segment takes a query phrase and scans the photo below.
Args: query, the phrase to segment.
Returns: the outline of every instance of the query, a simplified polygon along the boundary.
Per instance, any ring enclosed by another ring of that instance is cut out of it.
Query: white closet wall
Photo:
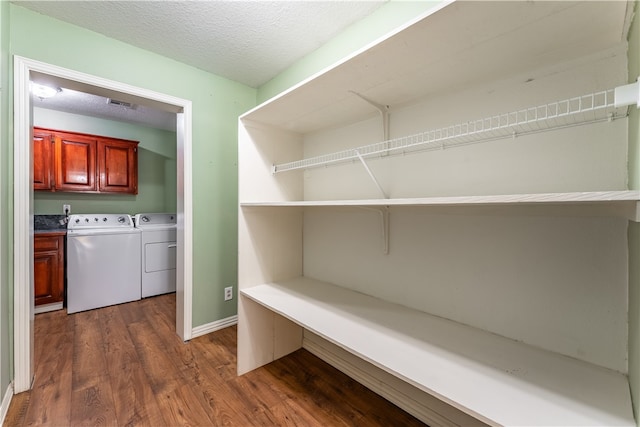
[[[556,217],[503,214],[499,216],[407,208],[395,208],[391,209],[389,255],[383,253],[378,217],[375,213],[355,211],[333,213],[306,211],[304,218],[304,275],[410,307],[622,372],[627,372],[627,220],[619,218]]]
[[[377,213],[354,210],[336,213],[306,211],[304,218],[304,275],[346,287],[619,371],[627,372],[627,265],[626,218],[580,217],[580,211],[562,217],[532,216],[536,211],[507,209],[498,216],[470,210],[396,208],[391,210],[389,255],[383,253]],[[368,160],[368,165],[389,197],[455,196],[625,190],[627,182],[627,120],[615,120],[454,148]],[[499,81],[449,95],[441,94],[417,104],[391,110],[391,138],[439,127],[544,103],[544,99],[569,98],[573,95],[600,91],[626,83],[626,60],[625,50],[619,49],[521,75],[506,82]],[[360,162],[305,170],[304,191],[306,200],[328,200],[382,197]],[[377,117],[349,125],[304,136],[305,158],[320,155],[349,146],[360,146],[380,140],[381,119]]]

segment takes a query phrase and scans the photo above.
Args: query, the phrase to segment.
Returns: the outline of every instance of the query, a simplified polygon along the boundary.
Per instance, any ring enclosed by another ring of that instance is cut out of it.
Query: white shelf
[[[303,277],[283,282],[265,284],[241,290],[241,294],[430,394],[485,422],[494,425],[635,426],[631,405],[627,378],[622,374],[530,346],[493,334],[326,283]]]
[[[303,201],[266,201],[240,202],[241,207],[306,207],[325,206],[329,207],[352,206],[372,207],[387,206],[452,206],[485,205],[564,204],[590,204],[594,203],[601,204],[618,204],[622,205],[640,201],[640,191],[602,191],[596,192],[544,193],[505,195],[467,196],[413,198],[373,199],[351,200],[325,200]]]

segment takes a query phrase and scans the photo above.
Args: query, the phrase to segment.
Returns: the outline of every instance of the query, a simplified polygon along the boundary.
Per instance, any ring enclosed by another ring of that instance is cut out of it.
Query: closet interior
[[[411,23],[241,116],[239,123],[239,277],[238,370],[240,375],[303,347],[315,353],[426,422],[441,425],[480,423],[492,425],[635,425],[629,389],[629,275],[640,254],[629,238],[629,227],[640,220],[640,191],[628,182],[640,163],[629,156],[639,142],[629,140],[628,114],[640,106],[638,77],[629,75],[627,37],[633,14],[633,2],[445,2]]]

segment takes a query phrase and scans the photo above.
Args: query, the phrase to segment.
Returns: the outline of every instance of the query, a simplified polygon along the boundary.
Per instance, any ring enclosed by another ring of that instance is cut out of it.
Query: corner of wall
[[[640,427],[640,223],[631,221],[629,225],[628,237],[629,251],[629,300],[628,319],[629,325],[628,334],[629,338],[628,357],[629,380],[636,423]],[[629,189],[640,190],[640,109],[631,107],[629,117],[629,150],[628,155]],[[640,2],[635,0],[635,15],[629,32],[628,47],[629,79],[633,81],[640,76],[640,17]]]
[[[1,1],[0,6],[0,142],[0,192],[5,196],[0,199],[0,316],[0,390],[7,390],[11,383],[12,375],[13,346],[12,333],[13,328],[12,309],[12,253],[11,249],[12,231],[10,227],[12,215],[12,184],[11,145],[11,128],[10,123],[11,111],[11,89],[10,84],[12,72],[9,48],[10,2]]]

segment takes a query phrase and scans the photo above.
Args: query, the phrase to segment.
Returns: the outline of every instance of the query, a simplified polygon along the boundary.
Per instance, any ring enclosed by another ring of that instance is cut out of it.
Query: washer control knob
[[[103,220],[103,222],[106,222],[107,221],[107,217],[104,217]]]
[[[124,216],[120,216],[119,218],[118,216],[118,221],[120,224],[124,224],[126,220]]]

